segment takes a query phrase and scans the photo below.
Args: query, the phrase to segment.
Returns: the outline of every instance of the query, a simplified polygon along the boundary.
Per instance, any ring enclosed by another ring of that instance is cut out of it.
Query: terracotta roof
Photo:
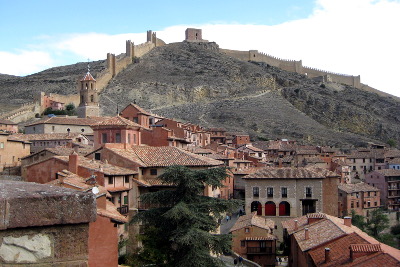
[[[223,164],[223,162],[202,156],[191,153],[176,147],[164,146],[159,147],[143,146],[133,146],[126,149],[109,148],[105,148],[123,157],[135,162],[144,167],[164,167],[176,165],[193,166],[218,166]]]
[[[108,200],[106,202],[106,209],[97,208],[97,214],[101,216],[109,218],[119,223],[127,223],[128,221],[128,219],[124,216],[119,213],[116,207],[113,203]]]
[[[311,156],[313,157],[308,157],[303,160],[307,163],[325,163],[325,161],[323,161],[320,157],[316,156]]]
[[[96,81],[90,73],[89,71],[88,71],[85,76],[80,80],[82,81]]]
[[[353,266],[368,267],[385,266],[391,267],[400,266],[400,261],[398,260],[390,254],[380,252],[376,252],[376,253],[362,257],[356,259],[352,262],[347,263],[342,266]]]
[[[107,187],[107,190],[110,192],[114,192],[112,193],[117,192],[129,191],[130,189],[126,187],[120,186],[121,187],[116,187],[110,188],[112,187]]]
[[[314,166],[310,166],[305,168],[312,170],[321,174],[326,177],[339,177],[341,176],[336,173],[331,171],[330,171],[324,168]]]
[[[391,150],[385,151],[385,157],[388,158],[400,158],[400,150],[394,149],[396,150]]]
[[[130,103],[125,109],[129,106],[133,106],[135,108],[140,112],[138,113],[143,113],[141,114],[152,116],[153,114],[145,110],[139,106],[133,103]]]
[[[119,116],[113,116],[115,117],[110,117],[103,120],[97,121],[97,122],[92,124],[91,126],[93,127],[102,126],[116,126],[135,127],[144,127],[134,122],[127,119],[123,118]]]
[[[355,158],[353,159],[366,158],[374,158],[375,156],[373,152],[371,151],[357,151],[347,156],[348,159],[352,159]]]
[[[4,119],[0,119],[0,124],[11,125],[16,125],[18,124],[14,122],[9,120]]]
[[[146,179],[145,182],[146,184],[147,182],[148,186],[174,186],[173,184],[169,184],[165,183],[160,179],[154,178],[156,179]]]
[[[320,153],[316,150],[312,149],[314,150],[297,150],[296,153],[298,155],[319,155]]]
[[[104,173],[106,175],[130,175],[137,174],[137,172],[126,168],[120,167],[99,161],[80,156],[78,156],[78,164],[79,166]],[[69,156],[55,156],[53,157],[57,159],[68,163],[69,159]]]
[[[224,155],[215,153],[213,154],[207,154],[203,156],[217,160],[234,160],[234,158],[228,157]]]
[[[340,184],[338,185],[338,189],[345,191],[346,193],[361,192],[375,191],[379,191],[379,189],[363,182],[355,184]]]
[[[400,164],[400,158],[395,158],[391,160],[388,160],[388,163],[391,164],[396,164],[396,165]]]
[[[382,251],[380,245],[378,244],[354,244],[350,245],[350,250],[354,252],[377,252]]]
[[[27,125],[25,126],[32,126],[42,124],[49,124],[68,125],[72,125],[89,126],[93,124],[97,123],[101,120],[107,119],[109,117],[89,117],[85,118],[67,117],[60,117],[54,116],[56,117],[50,117],[41,119],[37,121]]]
[[[243,177],[243,179],[275,179],[279,178],[296,179],[312,178],[321,179],[326,177],[323,173],[314,171],[314,170],[307,168],[293,168],[289,167],[277,168],[273,167],[273,168],[268,167],[260,170],[255,173],[247,175],[248,176]]]
[[[10,136],[9,138],[10,140],[25,141],[32,141],[51,140],[72,140],[77,138],[81,136],[81,134],[79,133],[50,133],[48,134],[15,134]]]
[[[254,173],[261,169],[265,168],[263,167],[251,167],[247,168],[239,168],[232,171],[234,174],[241,175],[246,175]]]
[[[299,217],[284,221],[282,223],[283,228],[286,229],[289,234],[291,234],[299,229],[301,229],[308,224],[308,219],[306,215]],[[297,219],[297,229],[295,229],[295,222]]]
[[[222,128],[209,128],[206,130],[212,132],[212,131],[216,132],[217,131],[222,132],[226,132],[226,129]]]
[[[270,234],[272,228],[273,230],[275,226],[275,222],[273,220],[264,218],[255,214],[257,213],[255,212],[239,217],[235,224],[233,226],[230,230],[230,232],[233,232],[237,230],[241,229],[245,227],[255,226],[269,231]]]
[[[374,171],[384,176],[400,176],[400,170],[394,169],[380,169],[382,170],[378,170]]]
[[[333,240],[318,247],[309,251],[309,255],[310,255],[313,261],[316,266],[343,266],[344,263],[348,262],[350,258],[350,254],[349,247],[352,244],[369,244],[368,242],[356,233],[353,233],[338,239]],[[325,248],[330,248],[330,261],[326,263],[325,260]]]
[[[252,161],[241,159],[236,159],[232,162],[235,163],[252,163]]]
[[[216,152],[210,149],[207,149],[195,147],[193,148],[188,149],[188,151],[193,153],[196,154],[212,154]]]

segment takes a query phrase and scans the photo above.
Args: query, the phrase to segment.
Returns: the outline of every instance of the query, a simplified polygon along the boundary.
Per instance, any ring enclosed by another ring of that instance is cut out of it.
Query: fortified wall
[[[287,71],[294,72],[305,75],[310,78],[314,78],[323,76],[327,76],[329,81],[339,83],[345,84],[356,88],[361,89],[366,86],[360,82],[360,76],[354,76],[336,73],[303,66],[302,61],[288,60],[282,59],[263,53],[256,51],[258,50],[241,51],[224,49],[220,49],[221,52],[226,54],[230,56],[244,61],[248,61],[263,62],[272,66],[280,68]]]

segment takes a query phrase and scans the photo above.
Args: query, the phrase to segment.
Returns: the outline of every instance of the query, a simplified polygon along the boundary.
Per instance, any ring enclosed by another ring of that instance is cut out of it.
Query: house
[[[351,170],[350,166],[346,163],[346,159],[341,157],[334,157],[331,164],[331,168],[330,170],[336,173],[341,176],[341,179],[340,183],[351,183]]]
[[[256,212],[243,216],[239,217],[235,224],[233,226],[230,231],[232,235],[232,250],[241,256],[257,263],[262,266],[275,266],[276,248],[276,237],[273,233],[276,224],[270,219],[266,219],[260,216],[256,215]]]
[[[51,134],[15,134],[10,136],[10,140],[30,142],[31,143],[30,150],[31,153],[35,153],[44,149],[45,148],[54,148],[60,146],[68,146],[72,147],[72,143],[82,144],[85,145],[89,145],[90,141],[86,136],[80,133],[55,133]]]
[[[9,120],[4,119],[0,119],[0,132],[2,131],[8,133],[18,133],[18,124],[13,122]]]
[[[338,209],[338,195],[337,188],[340,179],[338,175],[325,169],[311,168],[290,168],[286,167],[280,168],[270,168],[266,167],[242,178],[245,182],[245,211],[248,213],[256,211],[258,215],[266,217],[273,220],[278,224],[289,218],[316,212],[325,212],[330,214],[337,215]],[[278,225],[277,234],[279,238],[282,234],[282,228]]]
[[[94,145],[95,149],[100,147],[104,144],[109,143],[119,143],[127,145],[139,145],[142,143],[141,139],[142,137],[143,127],[136,123],[119,116],[105,118],[102,120],[92,124],[91,127],[93,129],[94,141]]]
[[[116,206],[106,198],[111,197],[105,187],[98,185],[94,180],[86,179],[66,170],[57,173],[58,179],[52,181],[46,184],[60,187],[69,188],[84,192],[93,192],[96,198],[97,215],[95,221],[89,223],[88,252],[88,262],[89,266],[111,266],[118,267],[118,257],[119,253],[118,248],[119,241],[124,240],[119,236],[127,237],[123,227],[117,227],[128,223],[128,218],[127,218],[119,213]]]
[[[168,146],[164,147],[136,146],[124,147],[123,144],[105,144],[104,146],[94,151],[87,155],[88,158],[105,161],[106,160],[111,164],[112,164],[133,170],[138,173],[137,179],[141,184],[139,186],[139,195],[141,194],[163,186],[157,177],[163,173],[166,167],[176,165],[182,165],[191,168],[200,169],[214,167],[223,166],[223,162],[206,157],[200,156],[178,148]],[[205,195],[210,196],[217,197],[221,194],[219,189],[212,190],[211,188],[205,188]],[[139,203],[135,203],[135,208],[137,208]]]
[[[225,136],[226,130],[223,128],[210,128],[206,130],[211,134],[210,138],[210,142],[212,143],[216,143],[225,144],[226,142],[226,134]]]
[[[131,103],[123,109],[120,113],[119,115],[124,118],[128,120],[132,121],[146,128],[149,128],[157,122],[162,119],[163,119],[163,117],[153,114],[145,110],[139,106],[133,103]]]
[[[282,222],[285,243],[288,248],[289,256],[289,266],[400,266],[400,251],[385,244],[379,242],[362,231],[351,223],[351,217],[346,217],[342,219],[322,213],[311,213],[300,217],[294,218]]]
[[[338,216],[344,216],[351,215],[353,209],[356,215],[369,216],[369,212],[380,207],[380,190],[377,188],[362,182],[355,184],[339,184],[338,188],[339,198],[339,203],[338,207],[339,209]]]
[[[44,148],[44,149],[37,152],[21,158],[21,164],[22,168],[27,165],[44,160],[50,158],[54,156],[67,156],[74,152],[81,156],[84,156],[94,150],[92,146],[83,146],[79,145],[81,146],[68,147],[60,146],[49,148]]]
[[[347,160],[346,163],[350,166],[351,170],[351,179],[355,178],[359,179],[364,180],[367,173],[372,171],[375,170],[375,157],[375,153],[369,149],[360,149],[356,151],[355,151],[350,155],[347,156]],[[377,163],[384,163],[384,160],[378,158]],[[376,169],[380,169],[383,167],[377,167]]]
[[[382,169],[380,170],[373,171],[365,175],[365,182],[372,186],[377,187],[380,191],[380,199],[383,206],[391,211],[400,211],[400,170],[394,169]]]
[[[88,266],[88,257],[90,252],[89,235],[89,225],[96,220],[96,202],[95,195],[91,192],[82,192],[71,189],[33,183],[10,181],[0,181],[0,228],[0,266],[55,266]]]
[[[0,173],[6,168],[10,168],[16,167],[21,165],[20,159],[30,154],[30,150],[31,144],[29,141],[23,140],[17,140],[13,139],[11,134],[6,133],[0,133]]]
[[[232,143],[232,144],[234,147],[238,147],[243,145],[248,144],[252,141],[250,141],[250,136],[247,134],[238,134],[234,133],[236,134],[231,134],[233,138]]]

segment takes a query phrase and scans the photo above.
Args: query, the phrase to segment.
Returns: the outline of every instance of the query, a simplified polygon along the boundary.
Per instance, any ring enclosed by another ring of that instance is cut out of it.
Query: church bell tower
[[[90,73],[90,68],[88,63],[88,71],[80,82],[79,90],[80,98],[80,103],[77,109],[78,118],[95,117],[99,116],[99,104],[98,91],[96,85],[96,81]]]

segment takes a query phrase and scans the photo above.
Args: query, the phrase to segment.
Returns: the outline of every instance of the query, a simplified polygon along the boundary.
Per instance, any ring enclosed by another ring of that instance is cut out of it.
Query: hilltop
[[[400,127],[399,120],[400,102],[393,97],[387,97],[346,85],[308,79],[305,75],[286,71],[264,63],[239,60],[222,53],[217,44],[205,42],[180,42],[156,47],[130,64],[113,78],[100,94],[100,103],[104,116],[113,114],[131,102],[135,102],[142,107],[160,115],[199,124],[206,127],[223,127],[230,131],[246,131],[255,139],[291,138],[310,143],[325,145],[360,145],[370,141],[380,141],[385,143],[389,139],[400,141]],[[6,76],[0,75],[0,91],[3,96],[0,105],[4,106],[31,101],[36,92],[42,91],[63,94],[76,93],[76,81],[82,78],[87,69],[87,63],[78,63],[73,65],[52,68],[36,74],[24,77]],[[91,62],[91,73],[95,76],[106,68],[106,61]]]

